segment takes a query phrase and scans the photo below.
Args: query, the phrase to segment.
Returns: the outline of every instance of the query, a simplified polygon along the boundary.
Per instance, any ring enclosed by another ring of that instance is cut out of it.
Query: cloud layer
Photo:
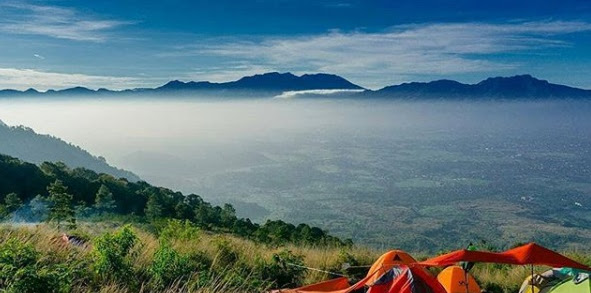
[[[0,31],[7,33],[16,34],[42,35],[54,38],[81,41],[101,42],[106,40],[109,36],[108,32],[115,28],[131,23],[129,22],[94,18],[83,14],[74,9],[54,6],[40,5],[32,4],[25,2],[9,2],[0,2]]]
[[[51,72],[47,72],[30,69],[4,68],[0,68],[0,78],[4,87],[14,89],[24,90],[33,87],[39,90],[56,89],[60,89],[78,86],[87,86],[93,88],[125,89],[146,86],[146,80],[130,77],[99,76],[95,75],[76,74],[72,74]]]
[[[489,57],[504,54],[535,54],[548,49],[568,47],[572,45],[560,38],[568,34],[591,31],[591,23],[575,21],[539,21],[500,24],[478,23],[447,23],[402,25],[393,27],[386,31],[376,33],[335,31],[320,35],[289,37],[271,37],[254,40],[237,39],[218,42],[205,42],[170,53],[170,56],[214,56],[221,57],[230,62],[240,62],[243,67],[260,67],[299,72],[327,72],[340,74],[369,86],[375,86],[404,81],[410,78],[422,75],[447,75],[458,74],[496,72],[520,68],[520,63],[501,58],[494,59]],[[209,73],[218,77],[224,74],[225,70],[218,72],[214,69]]]

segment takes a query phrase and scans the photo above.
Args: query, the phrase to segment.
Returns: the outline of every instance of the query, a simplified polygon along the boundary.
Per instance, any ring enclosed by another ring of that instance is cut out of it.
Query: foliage
[[[96,239],[93,252],[94,264],[94,271],[101,279],[122,281],[129,282],[133,282],[133,268],[132,264],[134,255],[132,250],[137,243],[138,239],[136,235],[132,230],[131,226],[127,225],[121,229],[113,233],[107,233]]]
[[[67,193],[67,187],[63,185],[63,181],[57,180],[48,186],[47,189],[49,193],[49,203],[50,203],[48,220],[57,222],[58,228],[63,221],[68,222],[69,227],[75,227],[75,212],[72,201],[73,199],[73,195]]]
[[[3,292],[17,292],[21,293],[34,292],[69,292],[71,284],[70,277],[70,272],[64,265],[58,264],[45,264],[41,259],[40,253],[36,251],[32,245],[28,244],[23,244],[15,239],[11,239],[0,246],[0,289]]]
[[[79,217],[99,217],[108,212],[109,217],[126,216],[156,226],[171,219],[178,220],[185,223],[187,229],[190,225],[206,231],[229,233],[267,244],[278,245],[293,243],[312,245],[344,246],[351,245],[351,241],[344,241],[327,233],[319,228],[301,224],[297,226],[280,220],[268,221],[262,225],[255,223],[247,219],[237,217],[235,208],[231,205],[214,206],[202,199],[199,195],[191,194],[187,195],[164,188],[152,186],[144,182],[130,182],[125,179],[117,179],[109,175],[96,173],[82,168],[71,169],[62,163],[42,163],[39,167],[7,156],[0,155],[0,194],[15,193],[22,202],[29,202],[26,206],[30,213],[26,215],[27,220],[38,221],[43,219],[56,222],[60,224],[65,221],[74,227],[76,211]],[[0,214],[7,214],[6,205],[0,205]],[[50,196],[43,196],[47,191]],[[184,232],[192,233],[189,229]],[[46,215],[45,208],[49,209]]]
[[[98,213],[111,213],[115,211],[116,205],[113,195],[109,189],[106,185],[102,184],[98,190],[96,194],[94,207]]]
[[[17,210],[21,207],[22,207],[23,203],[22,201],[17,194],[13,192],[6,195],[4,199],[4,204],[8,212],[11,213]]]
[[[282,250],[282,251],[274,255],[270,261],[257,260],[255,271],[259,278],[271,282],[275,287],[280,288],[292,287],[297,286],[302,283],[306,271],[304,267],[304,259],[303,255],[298,255],[289,250]]]
[[[151,274],[156,287],[162,288],[171,284],[175,281],[186,281],[196,269],[203,269],[200,263],[194,263],[189,255],[182,254],[178,252],[171,247],[170,243],[166,241],[162,241],[161,245],[154,254],[152,264],[149,270]]]
[[[165,226],[160,230],[159,234],[162,239],[168,240],[172,239],[189,240],[198,240],[200,233],[200,228],[188,220],[183,221],[175,219],[170,219],[172,220],[167,220]]]

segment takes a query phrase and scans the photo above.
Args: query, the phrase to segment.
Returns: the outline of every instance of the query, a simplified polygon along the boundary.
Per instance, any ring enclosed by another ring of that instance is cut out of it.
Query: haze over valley
[[[46,100],[38,99],[0,99],[0,116],[7,125],[27,125],[40,133],[54,135],[107,159],[110,164],[133,172],[150,183],[189,193],[196,193],[215,204],[232,203],[239,214],[259,222],[269,219],[282,219],[292,222],[307,222],[359,243],[379,247],[391,246],[428,251],[452,247],[459,242],[480,239],[499,245],[532,240],[564,247],[574,247],[591,240],[591,181],[591,139],[589,135],[591,102],[554,100],[513,102],[493,101],[480,102],[450,101],[412,102],[373,100],[241,100],[222,101],[186,99],[163,96],[157,99],[116,99],[94,100],[70,98]]]

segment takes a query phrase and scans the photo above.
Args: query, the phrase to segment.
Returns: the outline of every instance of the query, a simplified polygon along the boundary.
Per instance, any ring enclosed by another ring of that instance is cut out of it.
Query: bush
[[[3,292],[17,292],[21,293],[34,292],[69,292],[71,288],[71,270],[65,265],[60,265],[45,263],[40,261],[40,255],[31,244],[23,244],[15,239],[11,239],[0,246],[0,290]]]
[[[274,287],[282,288],[299,286],[302,282],[305,272],[303,256],[295,254],[288,250],[284,250],[274,256],[270,261],[265,261],[261,259],[257,260],[255,264],[254,273],[259,279],[268,281],[273,283]]]
[[[222,238],[218,238],[215,242],[217,249],[217,253],[214,260],[214,265],[218,268],[225,269],[229,267],[235,266],[238,261],[240,257],[239,252],[234,249],[231,244],[228,240]]]
[[[168,242],[164,241],[163,242],[155,253],[152,264],[149,270],[151,274],[156,287],[161,288],[170,285],[175,281],[188,279],[195,271],[205,269],[208,265],[208,260],[201,254],[189,255],[181,254],[172,248]]]
[[[160,229],[159,235],[161,239],[166,240],[178,239],[181,240],[198,240],[200,233],[200,228],[188,220],[183,221],[175,219],[167,220],[164,227]]]
[[[134,254],[132,250],[138,241],[137,237],[133,231],[130,225],[127,225],[115,233],[107,233],[96,239],[93,251],[94,264],[93,268],[98,277],[107,280],[114,280],[126,282],[133,282],[133,268],[132,266]]]

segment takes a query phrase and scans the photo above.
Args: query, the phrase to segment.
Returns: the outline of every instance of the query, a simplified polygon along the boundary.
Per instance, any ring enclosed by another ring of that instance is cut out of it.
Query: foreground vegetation
[[[259,243],[228,234],[213,234],[186,222],[172,220],[155,230],[147,226],[130,225],[122,226],[117,222],[79,223],[77,229],[71,232],[85,243],[68,244],[62,240],[60,231],[53,225],[46,224],[17,226],[5,225],[0,226],[0,291],[5,292],[205,292],[210,293],[263,292],[271,288],[298,286],[336,277],[327,273],[304,269],[299,266],[307,266],[348,276],[354,281],[365,275],[367,268],[382,252],[363,248],[285,244],[279,246]],[[529,274],[529,267],[477,264],[472,272],[482,286],[490,292],[516,292],[524,278]],[[586,264],[591,264],[591,254],[572,252],[568,255]],[[345,264],[353,266],[347,270]],[[535,268],[540,272],[546,268]],[[414,255],[420,259],[426,257]]]
[[[43,163],[37,166],[0,154],[0,217],[5,222],[0,225],[0,292],[205,292],[210,293],[263,292],[273,288],[295,287],[345,275],[354,282],[365,275],[369,266],[384,252],[354,246],[350,240],[342,240],[318,228],[303,224],[295,225],[281,221],[268,221],[263,224],[252,223],[249,219],[238,218],[232,205],[213,206],[194,194],[186,195],[142,182],[136,183],[80,168],[72,169],[60,163]],[[472,271],[484,289],[496,293],[517,292],[522,281],[529,273],[529,268],[501,265],[479,265]],[[591,253],[572,251],[569,256],[591,265]],[[496,250],[482,243],[481,249]],[[419,260],[427,255],[414,255]]]
[[[370,263],[375,255],[372,251],[362,249],[326,247],[319,248],[290,244],[279,246],[264,244],[227,234],[215,234],[202,230],[187,222],[171,220],[155,231],[148,226],[128,225],[122,226],[115,222],[79,223],[77,229],[69,232],[85,243],[67,244],[62,238],[61,232],[53,225],[44,224],[15,226],[7,225],[0,226],[0,289],[4,292],[171,292],[261,292],[270,288],[294,286],[327,278],[326,274],[309,272],[291,264],[302,265],[306,264],[337,271],[344,262],[357,261],[361,263]]]

